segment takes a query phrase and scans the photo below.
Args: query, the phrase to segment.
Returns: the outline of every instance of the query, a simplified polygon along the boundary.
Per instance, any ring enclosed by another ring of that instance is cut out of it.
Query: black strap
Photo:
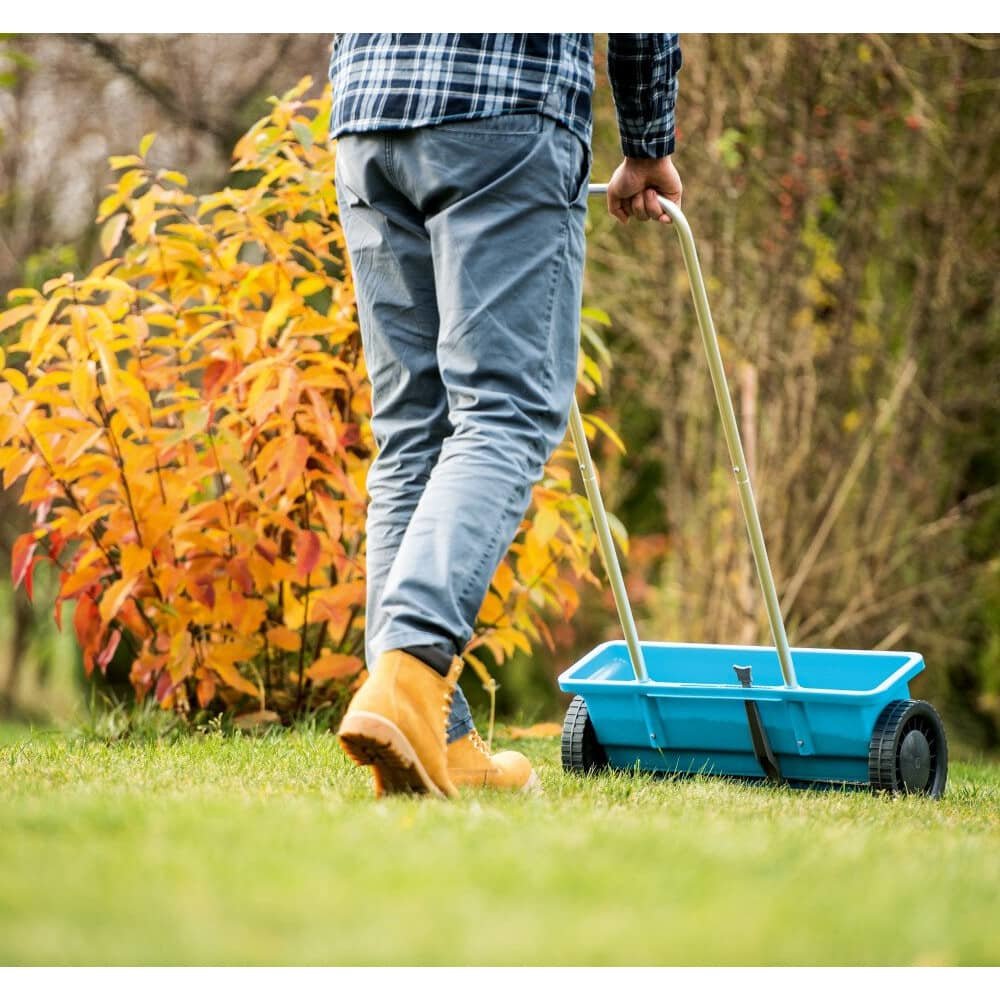
[[[757,760],[768,779],[776,785],[784,782],[778,761],[772,749],[760,716],[759,707],[756,701],[747,699],[744,703],[754,753]],[[747,688],[752,687],[750,667],[733,666],[742,687]]]

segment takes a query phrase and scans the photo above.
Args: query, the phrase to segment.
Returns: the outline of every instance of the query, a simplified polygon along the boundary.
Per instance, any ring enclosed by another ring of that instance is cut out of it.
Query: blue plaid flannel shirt
[[[563,123],[589,147],[592,129],[593,41],[592,34],[550,34],[346,33],[335,36],[329,71],[333,93],[331,138],[343,133],[406,129],[450,121],[524,112],[542,113]],[[608,71],[616,108],[623,151],[629,157],[662,157],[674,151],[674,115],[681,51],[677,34],[610,34],[608,45]]]

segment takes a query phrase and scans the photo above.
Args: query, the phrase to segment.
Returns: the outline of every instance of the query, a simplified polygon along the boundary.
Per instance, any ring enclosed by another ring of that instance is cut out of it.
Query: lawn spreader
[[[910,699],[909,681],[925,667],[921,654],[906,652],[790,648],[767,552],[693,237],[684,213],[669,200],[659,199],[679,240],[771,631],[774,646],[716,645],[669,642],[640,642],[577,404],[570,411],[570,430],[593,515],[600,547],[625,639],[600,645],[560,675],[559,686],[574,696],[564,719],[561,759],[565,770],[587,772],[608,766],[669,774],[710,774],[794,785],[866,785],[877,791],[941,797],[947,780],[947,741],[940,717],[928,702]],[[590,196],[606,195],[606,184],[591,184]]]

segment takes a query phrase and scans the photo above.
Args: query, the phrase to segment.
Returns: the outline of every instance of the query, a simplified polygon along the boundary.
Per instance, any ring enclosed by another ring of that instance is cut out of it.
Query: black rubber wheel
[[[565,717],[561,745],[562,767],[567,771],[589,772],[606,768],[608,764],[607,757],[596,736],[585,701],[581,696],[575,696],[570,704]]]
[[[934,708],[928,702],[908,700],[891,702],[883,710],[875,724],[869,750],[869,778],[872,789],[897,794],[917,794],[939,799],[946,787],[948,757],[947,742],[942,721]]]

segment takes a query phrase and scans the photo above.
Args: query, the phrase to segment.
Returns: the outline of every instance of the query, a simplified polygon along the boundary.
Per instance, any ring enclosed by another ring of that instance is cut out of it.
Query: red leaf
[[[85,648],[91,645],[99,633],[101,626],[101,620],[97,603],[89,593],[85,592],[78,597],[74,613],[74,627],[79,643]]]
[[[122,634],[121,630],[115,629],[111,634],[104,648],[96,658],[96,663],[101,669],[102,673],[106,673],[107,668],[120,642]]]
[[[215,695],[216,687],[214,676],[206,672],[198,681],[196,691],[196,695],[198,702],[201,707],[205,707],[211,702]]]
[[[254,590],[254,582],[246,558],[239,557],[231,560],[229,566],[232,577],[237,583],[245,595],[251,594]]]
[[[74,627],[84,655],[83,662],[86,676],[90,677],[94,666],[94,655],[101,638],[104,628],[97,603],[89,592],[84,592],[78,597],[74,614]]]
[[[192,593],[199,601],[210,609],[214,609],[216,601],[216,596],[212,577],[208,576],[202,576],[195,579],[189,586]]]
[[[13,584],[15,588],[25,582],[27,592],[30,600],[33,596],[33,589],[32,572],[34,561],[34,554],[37,543],[32,533],[27,533],[20,536],[15,542],[12,549],[11,569]]]
[[[205,369],[202,383],[205,397],[211,399],[216,395],[220,387],[229,383],[239,370],[238,363],[233,359],[216,359],[209,362]]]
[[[301,576],[306,577],[315,569],[319,561],[321,549],[319,536],[311,530],[306,530],[299,533],[295,540],[296,570]]]
[[[18,537],[12,548],[11,569],[13,583],[15,587],[19,586],[22,582],[30,565],[31,560],[37,543],[30,531]]]
[[[66,543],[66,537],[58,530],[53,532],[49,535],[48,544],[49,548],[48,555],[53,561],[57,561],[64,548]]]
[[[273,543],[268,539],[263,539],[255,545],[255,551],[272,566],[275,562],[277,557],[277,550]]]
[[[169,695],[173,689],[173,685],[170,674],[166,669],[160,675],[156,685],[155,696],[158,702],[163,703]]]

